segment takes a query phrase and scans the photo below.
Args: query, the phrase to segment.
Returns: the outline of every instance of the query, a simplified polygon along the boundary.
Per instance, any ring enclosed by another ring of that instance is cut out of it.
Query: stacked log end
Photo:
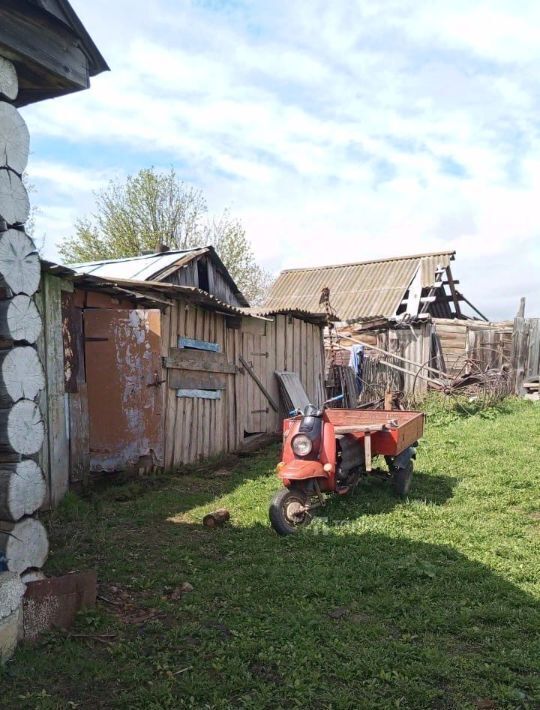
[[[13,580],[15,575],[24,581],[39,577],[48,552],[47,533],[36,515],[46,496],[46,483],[36,460],[44,440],[44,424],[37,400],[45,384],[44,370],[35,346],[43,325],[34,300],[40,281],[40,260],[35,246],[25,231],[24,225],[29,216],[30,204],[23,180],[29,153],[29,133],[24,121],[12,103],[17,97],[18,87],[16,71],[12,63],[0,56],[0,442],[0,566],[0,570],[7,568],[8,573],[0,574],[0,597],[4,585],[10,585],[10,589],[21,589]]]

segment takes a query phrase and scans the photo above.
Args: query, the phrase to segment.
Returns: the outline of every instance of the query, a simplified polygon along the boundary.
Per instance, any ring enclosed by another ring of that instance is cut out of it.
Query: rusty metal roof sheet
[[[322,288],[330,288],[330,304],[339,318],[344,321],[374,317],[391,317],[395,314],[418,269],[421,269],[422,288],[433,286],[436,271],[439,266],[445,268],[454,257],[455,251],[440,252],[329,266],[286,270],[281,273],[272,287],[262,310],[270,312],[285,309],[294,309],[314,313],[321,311],[320,299]]]

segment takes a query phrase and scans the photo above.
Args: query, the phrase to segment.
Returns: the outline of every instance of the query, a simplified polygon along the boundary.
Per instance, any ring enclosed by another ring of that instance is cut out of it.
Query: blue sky
[[[184,180],[204,189],[212,214],[228,208],[243,220],[259,260],[274,273],[283,268],[345,262],[443,249],[458,251],[454,271],[463,292],[491,318],[512,318],[522,295],[527,296],[529,315],[540,315],[540,226],[537,218],[540,189],[540,5],[523,0],[482,2],[458,0],[447,4],[418,0],[379,0],[372,2],[301,0],[222,1],[144,0],[71,0],[113,70],[95,79],[89,91],[23,109],[33,139],[29,175],[36,188],[32,201],[40,208],[36,230],[45,236],[45,256],[57,258],[56,242],[72,233],[74,220],[92,210],[92,194],[111,178],[122,177],[147,166],[174,167]]]

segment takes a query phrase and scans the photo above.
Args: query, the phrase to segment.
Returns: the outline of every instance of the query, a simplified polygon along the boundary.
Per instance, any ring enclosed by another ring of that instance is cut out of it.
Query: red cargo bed
[[[408,411],[365,410],[347,409],[326,409],[324,413],[324,419],[334,426],[336,435],[344,434],[351,435],[357,438],[364,438],[367,432],[371,435],[371,450],[373,455],[382,454],[380,455],[396,456],[419,439],[423,435],[424,421],[424,414],[420,412]]]

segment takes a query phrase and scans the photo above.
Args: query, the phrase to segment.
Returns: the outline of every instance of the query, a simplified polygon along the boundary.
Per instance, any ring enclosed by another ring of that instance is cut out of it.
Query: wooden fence
[[[516,394],[520,394],[524,391],[522,385],[524,380],[532,376],[540,375],[540,318],[528,319],[517,317],[514,322],[514,332],[512,353],[511,357],[512,363],[512,369],[514,380],[514,390]]]

